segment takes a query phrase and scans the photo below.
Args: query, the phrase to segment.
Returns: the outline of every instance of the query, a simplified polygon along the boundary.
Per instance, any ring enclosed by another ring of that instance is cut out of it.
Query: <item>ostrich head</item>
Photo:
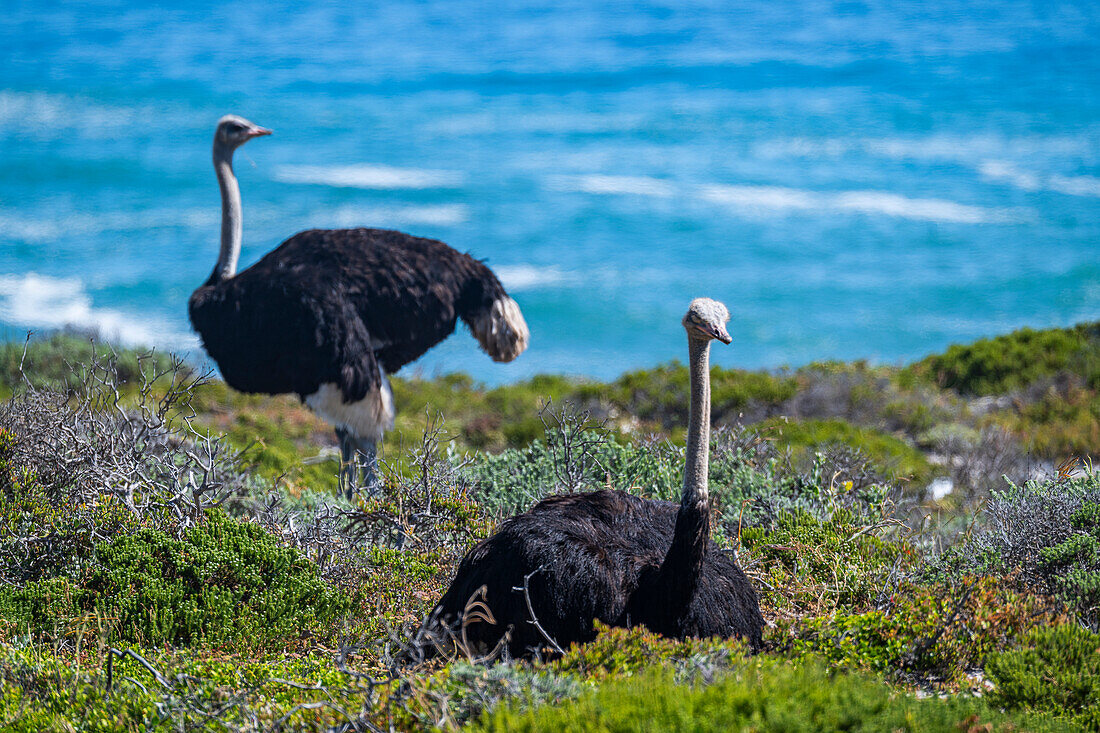
[[[732,339],[726,328],[730,315],[726,306],[719,302],[708,298],[696,298],[691,303],[688,311],[683,319],[682,324],[687,331],[689,338],[709,340],[716,339],[725,344],[731,343]]]
[[[215,135],[215,147],[220,147],[231,151],[253,138],[272,134],[271,130],[259,126],[242,117],[230,114],[222,117],[218,123]]]

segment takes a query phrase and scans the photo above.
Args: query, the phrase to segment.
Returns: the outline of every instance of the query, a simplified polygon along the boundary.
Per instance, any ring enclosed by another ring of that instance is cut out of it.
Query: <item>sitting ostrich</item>
[[[510,362],[526,349],[530,334],[520,310],[489,267],[441,242],[381,229],[308,230],[295,234],[242,273],[236,273],[242,238],[241,197],[232,166],[233,152],[246,141],[272,132],[233,114],[219,120],[213,142],[213,160],[222,198],[221,246],[218,261],[209,279],[190,296],[189,320],[227,383],[237,391],[259,393],[296,393],[307,406],[334,426],[342,451],[341,479],[350,498],[354,485],[376,486],[376,444],[394,423],[394,404],[387,377],[450,335],[460,317],[492,360]]]
[[[725,306],[715,300],[694,299],[682,323],[687,332],[690,361],[691,395],[683,491],[680,503],[646,500],[618,490],[548,497],[528,511],[505,521],[494,535],[474,546],[461,562],[453,582],[422,627],[419,640],[427,655],[456,638],[468,651],[483,654],[504,646],[512,657],[536,654],[548,645],[560,653],[569,643],[593,640],[595,620],[614,626],[641,625],[668,637],[744,636],[755,650],[760,646],[763,622],[756,593],[734,559],[709,539],[708,458],[710,424],[709,341],[731,342],[725,325],[730,317]]]

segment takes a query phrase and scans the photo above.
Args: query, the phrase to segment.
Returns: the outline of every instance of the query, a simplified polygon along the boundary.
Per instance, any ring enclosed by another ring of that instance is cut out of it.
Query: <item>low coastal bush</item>
[[[0,726],[13,733],[40,733],[44,731],[90,731],[94,732],[208,730],[248,731],[265,730],[329,731],[353,718],[360,729],[366,729],[370,720],[386,721],[378,700],[387,690],[359,682],[354,675],[336,669],[324,655],[312,654],[274,660],[254,660],[222,656],[205,649],[201,652],[145,649],[135,657],[127,653],[106,664],[106,650],[93,651],[82,659],[53,653],[48,647],[22,648],[0,647]]]
[[[754,569],[763,579],[762,602],[785,616],[804,613],[825,614],[841,609],[864,609],[887,595],[891,580],[912,567],[916,559],[915,549],[909,544],[886,536],[891,525],[870,521],[848,509],[839,508],[828,518],[818,518],[805,511],[781,512],[772,527],[745,527],[741,533],[741,544],[755,561]]]
[[[992,655],[986,664],[986,671],[994,686],[990,701],[1011,711],[1028,711],[1066,718],[1081,730],[1100,731],[1100,636],[1072,624],[1036,628],[1028,634],[1019,648]]]
[[[58,499],[57,493],[41,481],[33,468],[18,464],[15,455],[18,439],[11,431],[0,427],[0,578],[6,586],[66,574],[76,574],[88,562],[97,539],[135,530],[141,525],[139,519],[112,495],[103,495],[89,502],[75,504]]]
[[[587,444],[572,457],[566,458],[552,441],[537,440],[522,449],[510,449],[495,455],[486,455],[469,468],[477,498],[495,516],[506,516],[526,510],[546,496],[565,491],[596,490],[602,488],[631,489],[650,497],[671,498],[680,492],[682,449],[665,442],[641,445],[620,443],[600,438],[589,441],[582,438]]]
[[[1070,515],[1070,524],[1074,531],[1067,539],[1055,545],[1040,549],[1040,570],[1049,577],[1056,597],[1075,610],[1093,628],[1100,628],[1100,502],[1086,502]]]
[[[741,662],[749,653],[746,645],[740,639],[669,639],[640,626],[629,628],[607,627],[596,621],[597,638],[584,645],[572,644],[561,658],[551,663],[550,667],[555,673],[569,675],[589,684],[613,678],[638,674],[653,666],[669,670],[678,681],[690,681],[700,677],[708,678]]]
[[[1097,390],[1078,387],[1071,387],[1062,391],[1051,389],[1043,393],[1039,399],[1023,406],[1020,410],[1001,419],[1006,426],[1025,438],[1027,445],[1040,455],[1062,458],[1069,455],[1086,456],[1096,456],[1100,447],[1100,394]]]
[[[955,586],[899,582],[877,607],[858,611],[841,611],[827,616],[807,617],[791,622],[782,622],[775,637],[777,646],[796,656],[812,653],[847,668],[870,670],[903,679],[919,679],[953,687],[962,682],[966,673],[981,667],[989,654],[1008,648],[1036,624],[1049,623],[1057,617],[1041,599],[1013,589],[1009,583],[997,578],[986,578]]]
[[[237,521],[212,511],[204,522],[186,531],[179,540],[151,527],[95,545],[94,561],[80,578],[50,578],[0,590],[0,614],[12,624],[16,633],[50,634],[67,632],[92,618],[117,643],[164,644],[188,644],[202,639],[213,643],[236,642],[258,647],[271,640],[294,640],[318,632],[350,609],[354,600],[321,581],[315,566],[293,549],[281,546],[274,536],[253,523]]]
[[[606,387],[604,399],[619,410],[645,421],[659,425],[668,430],[686,426],[690,392],[690,381],[687,367],[677,361],[650,369],[627,372]],[[737,422],[738,413],[754,403],[777,405],[793,396],[798,386],[796,380],[788,376],[716,367],[711,368],[711,391],[713,419],[717,423]]]
[[[1042,378],[1066,371],[1077,374],[1093,389],[1100,388],[1100,322],[1080,324],[1071,328],[1057,328],[1038,331],[1026,328],[1008,334],[963,345],[953,345],[942,354],[928,357],[911,368],[917,373],[930,376],[941,386],[966,395],[996,395],[1023,388]]]
[[[533,707],[518,701],[484,716],[475,729],[485,731],[526,731],[585,732],[672,731],[721,732],[742,730],[783,732],[792,731],[918,731],[922,733],[970,731],[1018,731],[1020,723],[990,709],[978,699],[961,697],[918,699],[893,691],[875,678],[830,671],[818,664],[787,665],[757,660],[720,676],[710,684],[678,684],[666,670],[653,669],[635,677],[609,682],[571,702]],[[1028,730],[1069,730],[1056,722],[1027,720]]]
[[[767,433],[777,446],[791,448],[805,456],[814,452],[825,446],[835,445],[846,446],[857,450],[882,472],[895,481],[909,482],[921,488],[932,478],[933,469],[927,458],[915,447],[898,437],[873,428],[859,427],[845,420],[788,420],[774,419],[763,422],[757,429]]]
[[[82,334],[71,332],[56,332],[43,338],[32,339],[26,343],[16,341],[0,343],[0,397],[29,380],[36,387],[66,390],[79,388],[83,381],[83,373],[93,364],[110,364],[113,380],[127,394],[139,389],[143,374],[171,369],[173,360],[170,354],[129,349],[116,349],[93,334]]]
[[[925,573],[930,578],[955,578],[968,574],[1002,575],[1015,573],[1020,584],[1035,594],[1057,598],[1081,621],[1095,630],[1100,629],[1100,474],[1093,473],[1082,477],[1027,482],[1019,485],[1010,482],[1001,490],[994,492],[979,512],[980,523],[969,537],[930,563]]]
[[[496,455],[483,455],[466,470],[475,496],[492,515],[501,517],[524,511],[549,494],[604,489],[624,490],[651,499],[678,501],[682,490],[684,447],[663,439],[624,441],[591,422],[587,413],[570,413],[568,408],[546,423],[544,437],[523,448],[506,450]],[[891,505],[887,498],[892,489],[859,451],[842,446],[816,451],[800,466],[793,465],[789,455],[776,449],[767,432],[736,426],[716,430],[712,437],[709,483],[714,507],[721,519],[716,529],[719,536],[735,536],[741,527],[773,524],[779,512],[804,511],[823,516],[846,506],[861,516],[882,518]]]

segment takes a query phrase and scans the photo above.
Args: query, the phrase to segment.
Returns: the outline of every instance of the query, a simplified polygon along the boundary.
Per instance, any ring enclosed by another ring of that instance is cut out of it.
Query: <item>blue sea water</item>
[[[97,328],[111,337],[201,353],[186,318],[186,297],[211,271],[217,252],[220,200],[209,157],[214,122],[229,111],[276,130],[237,153],[245,215],[244,266],[295,232],[308,227],[386,226],[440,239],[489,261],[519,301],[534,332],[530,350],[511,365],[493,365],[466,333],[452,338],[418,362],[424,374],[461,370],[493,383],[551,371],[604,377],[684,356],[681,315],[692,296],[709,295],[729,304],[734,345],[715,349],[714,360],[726,366],[775,367],[832,358],[898,362],[984,335],[1100,318],[1100,5],[1090,2],[792,0],[788,2],[465,2],[457,0],[346,2],[31,2],[4,0],[0,26],[0,338],[67,324]]]

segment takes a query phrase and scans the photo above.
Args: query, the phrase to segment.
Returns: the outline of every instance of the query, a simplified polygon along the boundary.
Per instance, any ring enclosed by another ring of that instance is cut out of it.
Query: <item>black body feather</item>
[[[493,536],[476,544],[465,556],[451,585],[422,628],[422,643],[452,637],[463,639],[480,654],[495,648],[507,631],[510,635],[506,650],[513,656],[526,656],[549,645],[533,623],[522,589],[526,575],[531,605],[539,624],[561,647],[594,639],[594,619],[615,627],[641,625],[669,637],[742,637],[758,650],[763,626],[757,595],[735,560],[707,538],[707,521],[703,517],[681,529],[708,544],[700,567],[677,567],[672,545],[678,515],[691,515],[675,503],[645,500],[624,492],[607,490],[584,494],[561,495],[548,498],[527,512],[504,521]],[[484,601],[497,621],[490,624],[471,613],[463,628],[463,613],[482,585],[486,587]],[[668,573],[693,575],[693,582],[669,584]]]
[[[507,294],[497,278],[483,263],[438,241],[380,229],[308,230],[294,235],[251,267],[229,279],[220,281],[216,274],[192,294],[189,304],[190,321],[228,384],[238,391],[276,394],[293,392],[304,398],[325,383],[337,384],[346,402],[356,402],[381,385],[379,367],[392,374],[453,333],[458,317],[470,322]]]

